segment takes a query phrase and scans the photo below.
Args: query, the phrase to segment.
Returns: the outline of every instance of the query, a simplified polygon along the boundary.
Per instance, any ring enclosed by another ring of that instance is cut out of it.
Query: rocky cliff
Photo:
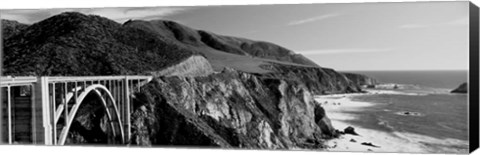
[[[351,92],[359,91],[358,86],[343,75],[331,69],[323,68],[302,56],[280,46],[271,43],[218,35],[200,30],[195,30],[171,21],[131,21],[121,24],[99,16],[82,14],[73,12],[67,12],[49,18],[29,26],[10,21],[6,26],[16,30],[9,38],[4,41],[4,65],[3,70],[5,75],[51,75],[73,76],[94,75],[135,75],[142,74],[160,76],[169,76],[190,74],[194,75],[201,74],[205,75],[215,71],[220,71],[227,67],[246,72],[277,78],[296,80],[305,83],[311,91],[316,94]]]
[[[380,83],[375,79],[364,75],[353,73],[341,73],[343,74],[350,80],[358,85],[362,86],[365,85],[375,85]]]
[[[155,76],[154,80],[141,88],[134,98],[134,110],[132,114],[133,134],[132,145],[185,145],[254,148],[321,148],[323,139],[333,137],[335,134],[325,111],[313,100],[312,95],[321,94],[358,92],[361,88],[345,76],[332,69],[320,67],[308,59],[285,48],[271,43],[218,35],[205,31],[195,30],[171,21],[131,21],[121,24],[99,16],[70,12],[60,14],[31,25],[17,26],[4,41],[4,65],[2,69],[6,75],[67,76],[108,75],[135,75],[142,74]],[[108,142],[105,115],[93,97],[86,100],[75,120],[67,144],[104,144]]]
[[[313,93],[317,95],[323,94],[346,93],[358,92],[362,90],[358,85],[350,80],[343,74],[337,72],[332,69],[315,67],[304,67],[288,65],[278,64],[272,63],[268,65],[262,65],[261,67],[267,70],[271,71],[271,73],[262,74],[262,76],[276,78],[298,81],[299,83],[303,83]]]
[[[468,85],[465,81],[465,83],[463,83],[453,90],[452,89],[451,93],[468,93]]]
[[[223,72],[201,77],[177,77],[179,76],[157,78],[142,88],[141,92],[135,94],[133,121],[133,139],[132,144],[145,145],[198,145],[228,147],[255,148],[282,149],[291,148],[322,148],[321,141],[332,136],[334,132],[325,114],[315,101],[306,86],[289,80],[266,78],[246,73],[236,71],[232,69],[227,69]]]
[[[165,76],[205,76],[214,73],[214,71],[210,63],[202,56],[196,56],[194,55],[179,63],[159,71],[151,72],[150,74],[156,77]]]

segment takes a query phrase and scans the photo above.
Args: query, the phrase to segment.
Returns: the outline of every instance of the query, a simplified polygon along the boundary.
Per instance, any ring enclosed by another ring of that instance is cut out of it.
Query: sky
[[[94,14],[106,17],[121,23],[130,19],[147,20],[172,20],[196,29],[207,30],[218,34],[235,36],[274,43],[292,50],[303,55],[324,67],[350,71],[357,70],[468,70],[468,2],[410,2],[408,3],[362,3],[328,4],[260,5],[220,6],[143,7],[126,8],[57,9],[17,10],[0,10],[0,18],[15,20],[23,23],[32,24],[64,11],[75,11],[87,14]]]

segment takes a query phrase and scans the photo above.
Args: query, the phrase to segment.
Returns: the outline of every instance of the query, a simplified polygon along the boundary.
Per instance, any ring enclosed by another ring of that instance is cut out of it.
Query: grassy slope
[[[205,56],[212,65],[215,71],[220,71],[227,67],[234,68],[241,71],[255,73],[267,73],[272,71],[259,67],[270,63],[304,67],[320,67],[304,57],[280,46],[271,43],[219,35],[208,32],[196,30],[171,21],[131,21],[121,24],[99,16],[88,16],[78,13],[69,12],[54,16],[29,26],[24,26],[20,29],[13,27],[16,31],[5,42],[5,73],[12,75],[107,75],[130,74],[143,74],[173,65],[193,55],[198,54]]]
[[[246,72],[257,73],[266,73],[271,71],[260,68],[261,65],[266,65],[271,63],[275,63],[289,65],[311,67],[317,67],[319,66],[309,60],[282,47],[270,43],[262,42],[258,42],[246,39],[233,37],[221,36],[208,32],[202,31],[198,31],[171,21],[130,21],[124,24],[126,26],[144,30],[156,35],[160,38],[168,39],[179,44],[182,44],[202,54],[209,60],[216,71],[220,71],[225,67],[229,67]],[[267,54],[263,55],[258,51],[262,49]],[[249,48],[242,47],[242,45],[249,45]],[[254,47],[258,44],[261,44],[255,50]]]

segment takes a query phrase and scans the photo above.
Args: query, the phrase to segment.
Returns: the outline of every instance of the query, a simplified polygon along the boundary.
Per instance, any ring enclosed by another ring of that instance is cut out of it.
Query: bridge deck
[[[110,121],[120,121],[115,124],[110,124],[120,126],[115,132],[122,131],[122,138],[126,143],[130,137],[130,101],[131,92],[138,90],[133,88],[138,88],[152,79],[152,76],[72,76],[66,77],[62,76],[50,77],[0,77],[0,84],[2,91],[0,98],[2,102],[0,110],[2,125],[0,137],[1,141],[9,144],[16,143],[29,143],[53,145],[63,145],[71,123],[80,105],[83,100],[82,96],[86,96],[89,92],[98,94],[100,98],[107,97],[102,100],[109,116]],[[66,121],[61,122],[60,118]]]

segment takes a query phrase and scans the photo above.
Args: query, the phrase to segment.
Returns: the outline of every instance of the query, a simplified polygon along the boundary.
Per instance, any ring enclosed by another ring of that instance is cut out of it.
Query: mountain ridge
[[[248,39],[229,36],[218,35],[207,31],[193,29],[172,21],[162,20],[144,21],[132,20],[124,23],[125,26],[134,27],[155,33],[156,33],[160,36],[168,36],[188,45],[199,47],[206,47],[214,49],[218,51],[240,55],[283,61],[304,65],[319,67],[319,66],[301,55],[285,48],[265,41],[256,41]]]
[[[241,38],[220,36],[209,32],[192,29],[174,22],[162,21],[130,21],[120,24],[103,17],[71,12],[67,12],[46,19],[14,32],[10,37],[4,39],[4,75],[23,76],[63,76],[116,75],[152,75],[154,80],[141,87],[140,91],[133,95],[132,130],[133,139],[128,144],[145,146],[158,145],[183,145],[278,149],[301,148],[317,149],[323,148],[322,141],[337,135],[322,107],[314,100],[313,96],[323,94],[360,92],[361,88],[344,75],[332,69],[320,67],[306,58],[280,46],[265,42],[257,42]],[[74,119],[75,124],[79,125],[71,129],[68,142],[72,144],[85,144],[107,142],[96,137],[93,142],[85,130],[96,125],[100,130],[103,124],[87,119]],[[92,109],[82,110],[81,116],[103,116],[100,120],[107,120],[99,107]],[[86,105],[96,105],[93,97],[86,100]],[[105,135],[109,131],[98,131]]]

